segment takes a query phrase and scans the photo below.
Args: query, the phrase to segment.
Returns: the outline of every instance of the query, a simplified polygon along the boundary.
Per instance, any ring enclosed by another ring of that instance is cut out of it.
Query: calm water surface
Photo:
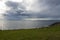
[[[38,27],[42,28],[40,27],[45,27],[54,23],[55,22],[59,22],[60,20],[0,20],[0,30],[4,30],[11,29],[25,29],[36,28],[40,28]]]

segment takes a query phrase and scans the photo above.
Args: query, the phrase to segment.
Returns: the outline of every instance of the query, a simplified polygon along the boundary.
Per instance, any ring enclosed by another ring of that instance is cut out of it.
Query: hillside
[[[60,22],[55,22],[57,23],[53,23],[52,25],[49,26],[58,26],[59,25],[60,27]]]
[[[55,26],[56,24],[55,22],[53,27],[53,23],[50,27],[42,28],[37,29],[39,28],[33,29],[27,29],[15,30],[7,30],[1,31],[0,29],[0,40],[60,40],[60,26],[59,25]],[[59,24],[60,24],[60,23],[59,22]]]

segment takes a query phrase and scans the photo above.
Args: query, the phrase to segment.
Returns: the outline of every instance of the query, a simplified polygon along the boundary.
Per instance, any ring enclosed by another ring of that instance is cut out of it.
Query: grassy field
[[[26,29],[24,30],[25,29],[17,30],[7,30],[1,31],[0,29],[0,40],[60,40],[60,26],[50,26],[52,27],[41,28],[37,29],[39,28],[33,29]]]

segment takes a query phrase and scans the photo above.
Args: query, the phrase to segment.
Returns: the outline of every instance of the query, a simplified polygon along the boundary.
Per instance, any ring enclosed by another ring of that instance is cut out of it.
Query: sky
[[[1,22],[0,25],[1,30],[2,29],[6,28],[4,29],[13,28],[20,28],[21,25],[21,28],[32,28],[34,25],[34,27],[39,26],[37,27],[43,26],[49,24],[50,26],[50,23],[57,22],[57,20],[60,20],[60,0],[0,0],[0,19],[4,19],[4,21],[0,21]],[[12,20],[10,19],[15,20],[20,20],[24,19],[28,21],[7,21],[8,20]],[[38,20],[36,21],[29,21],[30,20]],[[51,20],[55,20],[56,21],[51,21]],[[42,21],[37,21],[40,20]],[[5,19],[6,19],[6,20],[5,21]],[[44,20],[44,21],[43,22],[43,20]],[[50,20],[50,21],[49,22],[49,20]],[[3,25],[3,26],[2,27],[2,25]]]
[[[13,20],[18,19],[19,21],[19,19],[32,18],[52,18],[53,19],[60,18],[60,0],[0,0],[0,19],[15,19]]]

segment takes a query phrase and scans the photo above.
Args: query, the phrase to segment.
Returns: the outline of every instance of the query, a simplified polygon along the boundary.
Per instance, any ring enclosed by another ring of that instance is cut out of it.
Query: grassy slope
[[[9,30],[5,31],[7,30],[3,31],[0,31],[0,40],[60,40],[60,26],[53,26],[51,27],[38,29],[30,29],[22,30],[24,29],[18,30]]]

